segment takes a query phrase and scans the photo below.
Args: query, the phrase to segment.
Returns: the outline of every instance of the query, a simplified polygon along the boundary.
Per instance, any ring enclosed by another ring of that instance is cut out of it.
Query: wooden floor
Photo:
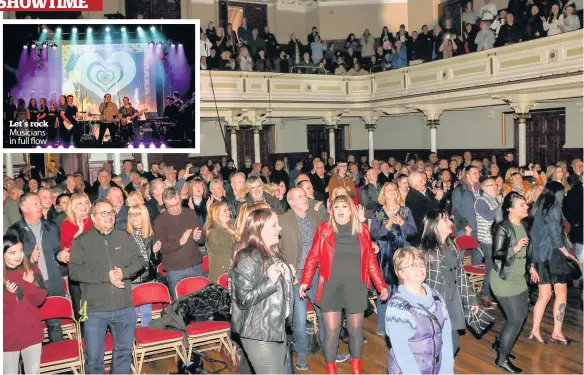
[[[567,347],[555,344],[541,345],[527,339],[532,326],[532,308],[527,321],[513,350],[513,354],[518,358],[513,363],[522,368],[524,373],[535,374],[583,374],[583,314],[580,303],[579,288],[569,288],[568,305],[564,325],[564,335],[573,340],[572,345]],[[455,373],[460,374],[496,374],[505,373],[494,367],[495,354],[491,353],[491,345],[495,337],[501,331],[503,318],[499,310],[492,310],[497,319],[496,323],[490,331],[480,340],[475,339],[472,335],[468,334],[461,337],[461,350],[455,361]],[[368,341],[363,347],[363,372],[369,374],[386,374],[388,348],[384,338],[375,334],[377,323],[377,316],[373,315],[365,320],[365,335]],[[176,372],[176,362],[170,359],[145,364],[142,372],[148,374]],[[326,370],[323,355],[315,355],[308,358],[308,371],[296,371],[296,373],[313,374],[324,374]],[[542,326],[542,337],[547,340],[550,336],[553,328],[552,299],[546,311]],[[350,363],[348,361],[338,365],[338,373],[350,373]],[[226,359],[215,352],[209,352],[210,357],[218,359]],[[208,372],[218,368],[205,363],[205,368]],[[346,344],[341,344],[340,352],[349,352]],[[236,373],[229,368],[221,373]]]

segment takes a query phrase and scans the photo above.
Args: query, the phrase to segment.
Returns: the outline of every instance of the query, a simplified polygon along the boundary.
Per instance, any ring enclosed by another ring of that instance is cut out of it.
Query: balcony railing
[[[273,107],[298,108],[298,104],[315,108],[354,109],[383,105],[397,106],[441,99],[445,97],[464,99],[480,90],[493,93],[508,89],[528,91],[552,86],[555,90],[567,83],[573,90],[577,87],[581,97],[583,52],[583,29],[573,32],[475,53],[385,72],[355,77],[330,75],[208,71],[201,71],[201,92],[203,117],[206,109],[217,105],[221,108],[232,107],[239,105],[262,106],[269,102]],[[573,96],[573,91],[568,94]]]

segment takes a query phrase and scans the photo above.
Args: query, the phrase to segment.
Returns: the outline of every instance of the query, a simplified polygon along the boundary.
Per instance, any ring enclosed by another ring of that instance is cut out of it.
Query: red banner
[[[0,11],[25,11],[29,12],[38,11],[103,11],[103,0],[0,0]]]

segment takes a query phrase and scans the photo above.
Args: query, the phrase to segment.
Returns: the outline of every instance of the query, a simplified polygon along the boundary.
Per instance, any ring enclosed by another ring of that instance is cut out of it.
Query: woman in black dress
[[[569,276],[566,263],[568,258],[576,259],[573,255],[569,253],[564,241],[562,218],[562,205],[564,197],[564,187],[562,183],[553,181],[546,184],[543,191],[533,207],[533,223],[530,233],[533,247],[532,268],[536,271],[538,282],[539,295],[533,311],[533,327],[529,339],[533,339],[542,344],[546,343],[541,336],[540,328],[543,315],[552,295],[552,285],[555,293],[553,314],[554,314],[554,326],[550,342],[563,345],[569,345],[571,340],[565,338],[562,332],[563,321],[566,309],[567,295],[567,283]]]
[[[35,98],[31,98],[29,102],[27,115],[27,119],[29,123],[32,122],[38,122],[39,110],[37,106],[37,102]]]
[[[57,138],[59,125],[58,121],[58,117],[59,113],[57,109],[57,102],[52,102],[49,109],[47,109],[46,115],[44,119],[48,124],[48,135],[49,141],[55,141]]]
[[[364,313],[368,305],[368,289],[372,281],[380,293],[379,298],[384,302],[388,297],[388,290],[374,253],[369,228],[366,223],[362,223],[352,199],[346,195],[339,195],[332,201],[330,219],[320,224],[315,235],[312,247],[307,256],[299,289],[300,298],[306,298],[305,290],[309,288],[315,272],[319,267],[319,282],[316,294],[316,303],[321,309],[323,317],[325,333],[324,350],[327,374],[336,374],[336,362],[341,326],[341,313],[345,309],[351,359],[352,374],[361,374],[361,358],[363,343],[363,329]]]

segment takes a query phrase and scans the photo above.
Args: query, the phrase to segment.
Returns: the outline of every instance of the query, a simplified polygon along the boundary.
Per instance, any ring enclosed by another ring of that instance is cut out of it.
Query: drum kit
[[[80,122],[83,126],[83,134],[81,138],[81,142],[93,141],[97,141],[99,136],[100,124],[100,114],[83,111],[77,113],[82,115]],[[106,130],[103,140],[104,144],[105,143],[113,141],[112,137],[108,128]],[[113,122],[117,122],[119,128],[119,122],[120,121],[116,120]]]

